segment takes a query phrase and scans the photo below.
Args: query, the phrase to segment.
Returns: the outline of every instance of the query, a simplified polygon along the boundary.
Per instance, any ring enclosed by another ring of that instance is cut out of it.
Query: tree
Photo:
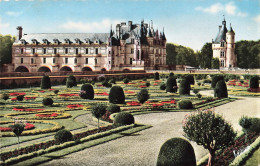
[[[208,162],[208,166],[213,166],[214,164],[215,152],[220,149],[223,149],[233,143],[236,135],[231,125],[223,119],[220,115],[216,114],[212,111],[208,110],[207,111],[203,110],[191,115],[186,117],[183,122],[183,126],[184,136],[190,140],[195,141],[198,145],[202,145],[203,147],[209,151],[210,155]]]
[[[213,58],[211,61],[211,68],[214,69],[219,69],[219,59],[217,58]]]
[[[75,76],[71,75],[67,77],[66,83],[66,87],[69,88],[74,87],[72,86],[77,86],[77,84]]]
[[[49,77],[50,76],[43,76],[41,82],[41,86],[40,84],[41,88],[42,89],[50,89],[51,87],[51,81]]]
[[[19,139],[20,136],[24,130],[24,126],[25,128],[24,124],[17,124],[19,123],[15,124],[11,126],[9,127],[11,127],[13,132],[16,136],[18,139],[18,146],[20,144]]]
[[[220,98],[227,98],[228,96],[228,94],[226,84],[224,80],[219,80],[221,81],[218,81],[214,90],[214,96]]]
[[[185,78],[184,77],[181,81],[179,90],[179,94],[182,95],[190,95],[190,88],[191,90],[190,86],[190,82]]]
[[[149,94],[147,89],[141,89],[139,93],[137,94],[137,98],[140,103],[142,103],[142,104],[150,98]]]
[[[154,75],[154,80],[159,80],[160,78],[160,76],[158,72],[157,71]]]
[[[167,43],[166,46],[166,64],[169,65],[169,66],[172,70],[172,67],[176,65],[176,57],[177,53],[175,48],[177,47],[172,43]]]
[[[211,68],[211,62],[213,55],[212,47],[212,43],[205,43],[201,50],[200,54],[199,63],[202,69],[203,68]]]
[[[92,108],[92,115],[96,118],[98,119],[98,131],[100,131],[99,122],[100,118],[106,113],[106,106],[101,104],[96,104],[98,105],[94,105]]]
[[[211,87],[214,88],[215,88],[218,81],[223,80],[224,80],[224,77],[221,75],[214,75],[212,78]]]
[[[86,99],[90,99],[90,100],[94,99],[94,90],[92,85],[90,84],[85,84],[83,85],[82,85],[81,89],[80,94],[79,94],[81,98]]]
[[[166,86],[166,92],[170,92],[173,93],[177,92],[177,83],[175,77],[171,77],[171,76],[167,79]]]
[[[15,36],[7,35],[4,36],[0,34],[0,44],[1,42],[0,47],[0,71],[2,71],[2,66],[3,64],[7,64],[12,63],[12,47],[13,43],[15,40]]]

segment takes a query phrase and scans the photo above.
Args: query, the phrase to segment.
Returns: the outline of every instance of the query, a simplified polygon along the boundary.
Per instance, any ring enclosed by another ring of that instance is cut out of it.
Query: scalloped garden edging
[[[71,117],[72,116],[68,113],[63,113],[59,112],[55,113],[46,113],[45,111],[41,112],[40,111],[36,113],[39,113],[37,114],[36,114],[33,112],[25,112],[13,113],[5,114],[4,117],[13,119],[28,120],[46,120],[59,119],[63,119]],[[33,117],[18,117],[16,116],[23,115],[28,115],[30,114],[34,114],[36,115]],[[55,117],[54,115],[55,114]],[[45,115],[47,116],[44,116]],[[51,116],[48,116],[49,115]],[[17,117],[14,117],[15,116]]]

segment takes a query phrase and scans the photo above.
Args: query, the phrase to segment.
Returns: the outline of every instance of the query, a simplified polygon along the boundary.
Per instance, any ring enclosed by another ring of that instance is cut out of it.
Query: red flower
[[[46,91],[42,90],[38,92],[43,93]]]
[[[49,91],[54,91],[56,89],[49,89]]]
[[[96,93],[96,95],[103,95],[108,96],[109,94],[105,92],[101,93]]]
[[[27,93],[22,93],[14,92],[9,94],[11,96],[26,95],[25,94]]]
[[[141,104],[139,102],[135,101],[130,101],[132,102],[128,102],[127,104],[133,106],[140,106]]]
[[[148,87],[144,85],[141,85],[138,87],[143,88]]]
[[[10,101],[16,101],[18,99],[15,97],[10,99],[12,100]]]
[[[163,106],[163,104],[152,104],[153,107],[158,107]]]
[[[136,92],[130,91],[125,91],[125,93],[131,94]]]
[[[57,113],[53,113],[51,114],[37,114],[34,116],[43,117],[55,117],[59,115]]]
[[[71,108],[71,109],[83,107],[83,105],[76,104],[74,105],[67,105],[67,108]]]
[[[35,97],[24,97],[25,100],[35,100],[37,98]]]
[[[79,94],[61,94],[58,96],[68,97],[75,96],[79,96]]]

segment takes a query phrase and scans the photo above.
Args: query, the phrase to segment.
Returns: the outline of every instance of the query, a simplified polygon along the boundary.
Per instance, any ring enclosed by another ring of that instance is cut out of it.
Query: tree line
[[[177,45],[172,43],[167,43],[166,48],[166,52],[167,64],[170,65],[185,65],[194,67],[219,69],[219,62],[218,58],[213,58],[212,43],[205,43],[201,50],[196,52],[192,49],[181,45]],[[237,56],[237,67],[245,69],[250,68],[260,68],[260,40],[256,41],[249,41],[244,40],[236,42],[235,49],[235,53]]]

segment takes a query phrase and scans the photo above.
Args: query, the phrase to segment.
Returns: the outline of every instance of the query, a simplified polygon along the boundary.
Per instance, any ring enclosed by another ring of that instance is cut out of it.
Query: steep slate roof
[[[218,34],[214,42],[217,43],[219,43],[223,41],[226,41],[226,34],[228,31],[226,27],[226,23],[225,18],[223,22],[222,20],[222,26],[218,33]]]
[[[65,43],[65,39],[69,39],[71,43],[76,43],[76,40],[74,39],[79,39],[81,42],[86,43],[86,39],[88,39],[91,41],[89,42],[99,41],[102,43],[107,43],[110,35],[109,33],[39,33],[37,34],[24,34],[21,39],[17,42],[17,40],[15,43],[21,44],[21,40],[25,40],[27,44],[28,43],[30,44],[34,43],[31,41],[34,39],[36,39],[38,43],[43,43],[43,39],[47,39],[49,43],[54,43],[54,39],[58,39],[59,42],[64,43]]]

